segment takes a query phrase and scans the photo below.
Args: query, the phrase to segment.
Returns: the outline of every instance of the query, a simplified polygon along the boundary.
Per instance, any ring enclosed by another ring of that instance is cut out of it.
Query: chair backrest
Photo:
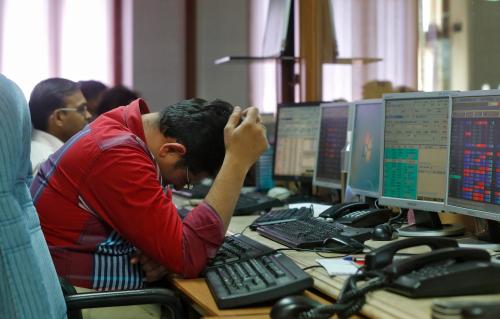
[[[41,229],[39,220],[29,192],[28,185],[31,180],[30,148],[31,132],[31,126],[30,115],[26,100],[23,94],[16,84],[0,74],[0,306],[0,318],[66,318],[66,307],[55,269]]]

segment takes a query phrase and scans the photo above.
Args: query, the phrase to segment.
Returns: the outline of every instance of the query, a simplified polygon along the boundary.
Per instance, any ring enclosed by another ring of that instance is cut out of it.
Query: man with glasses
[[[84,289],[105,290],[119,290],[143,287],[145,281],[153,281],[162,277],[167,271],[189,277],[196,277],[221,245],[248,170],[267,147],[265,131],[256,108],[252,107],[243,111],[222,100],[207,101],[200,99],[186,100],[164,108],[160,112],[150,113],[147,105],[141,98],[129,104],[112,110],[100,116],[72,138],[47,161],[43,163],[31,186],[31,192],[58,275],[68,279],[80,291]],[[181,189],[185,184],[195,183],[206,177],[215,177],[214,183],[204,201],[181,220],[172,201],[172,193],[166,184]]]
[[[37,84],[32,91],[29,102],[32,123],[34,128],[32,135],[31,152],[31,159],[33,172],[36,173],[41,163],[57,150],[69,139],[87,124],[91,116],[87,109],[87,102],[80,89],[77,83],[63,78],[49,78]]]

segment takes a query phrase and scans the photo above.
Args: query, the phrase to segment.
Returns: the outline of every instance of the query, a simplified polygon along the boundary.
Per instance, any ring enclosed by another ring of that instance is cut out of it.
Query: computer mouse
[[[339,235],[328,238],[323,241],[322,248],[328,249],[329,251],[341,253],[353,253],[362,252],[364,248],[363,244],[357,241],[347,237]]]
[[[386,223],[382,224],[381,224],[374,227],[372,233],[372,240],[381,241],[389,241],[395,239],[396,239],[398,234],[390,224]]]
[[[270,315],[272,319],[290,319],[297,318],[300,313],[307,311],[320,305],[321,304],[307,297],[301,295],[286,297],[280,300],[274,304],[271,310]]]
[[[280,200],[284,200],[291,196],[292,194],[292,192],[286,188],[282,187],[273,187],[268,191],[267,196],[275,198]]]

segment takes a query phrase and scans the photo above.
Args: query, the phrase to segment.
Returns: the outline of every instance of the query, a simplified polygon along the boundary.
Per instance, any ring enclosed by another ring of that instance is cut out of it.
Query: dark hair
[[[97,108],[97,114],[100,115],[117,107],[127,105],[133,101],[140,97],[138,93],[122,85],[118,85],[104,91],[100,102]]]
[[[29,105],[33,127],[39,130],[46,131],[47,129],[49,116],[57,109],[65,106],[63,98],[73,94],[79,90],[79,87],[77,83],[67,79],[61,78],[50,78],[40,82],[36,85],[31,93],[29,101]]]
[[[82,92],[82,93],[87,100],[91,100],[95,98],[100,94],[107,89],[106,85],[99,81],[93,80],[89,80],[85,81],[79,81],[78,83],[79,87]]]
[[[187,151],[184,164],[194,173],[206,172],[214,177],[222,164],[225,154],[224,133],[223,135],[224,128],[233,110],[233,106],[230,103],[220,100],[207,101],[202,99],[191,99],[182,101],[166,107],[160,112],[159,127],[164,136],[176,138],[178,142],[182,144],[186,147]]]

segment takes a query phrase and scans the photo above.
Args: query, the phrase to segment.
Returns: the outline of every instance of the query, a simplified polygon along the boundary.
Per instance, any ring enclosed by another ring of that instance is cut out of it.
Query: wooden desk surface
[[[371,318],[390,319],[427,319],[431,318],[431,306],[434,298],[416,299],[412,299],[382,290],[378,290],[367,294],[366,302],[361,311],[362,314]],[[314,268],[306,271],[314,278],[314,287],[323,293],[333,298],[337,297],[347,276],[330,277],[323,268]],[[302,268],[313,265],[317,265],[316,259],[324,258],[313,252],[305,252],[287,251],[283,251],[296,262]],[[232,218],[229,228],[229,232],[240,232],[256,218],[256,216],[238,216]],[[243,234],[267,245],[274,248],[285,248],[285,247],[258,234],[252,231],[247,228]],[[500,299],[500,295],[485,295],[481,296],[467,297],[481,300],[496,299]],[[376,242],[368,241],[367,244],[375,247],[383,245],[383,242]],[[457,299],[462,299],[465,297],[446,297],[450,300]],[[339,254],[321,254],[332,256],[342,256]]]
[[[225,317],[235,317],[244,319],[247,316],[251,316],[251,318],[269,318],[269,315],[272,304],[266,306],[238,308],[234,309],[219,309],[216,304],[215,300],[204,278],[198,278],[196,279],[173,279],[174,285],[192,302],[192,306],[201,314],[206,316]],[[310,292],[306,291],[304,294],[308,297],[324,304],[328,304],[328,301]]]

